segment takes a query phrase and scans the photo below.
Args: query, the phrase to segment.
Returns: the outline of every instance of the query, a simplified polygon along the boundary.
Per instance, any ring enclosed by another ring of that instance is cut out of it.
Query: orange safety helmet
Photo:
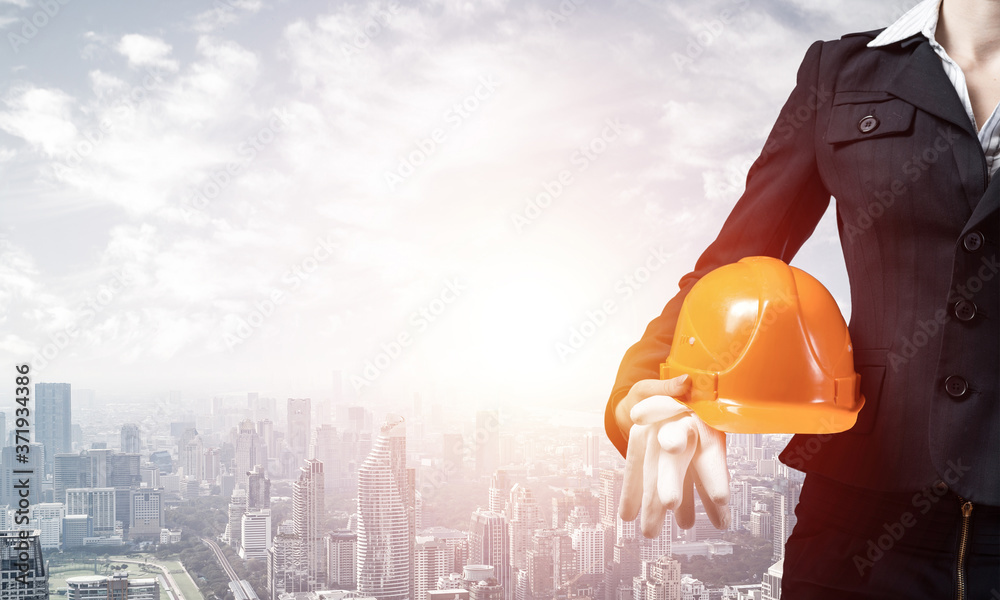
[[[729,433],[834,433],[851,429],[865,400],[860,393],[860,376],[854,372],[852,347],[848,328],[833,297],[824,286],[808,274],[777,259],[766,257],[749,257],[709,272],[692,287],[680,310],[670,353],[659,372],[662,380],[688,373],[693,383],[687,405],[710,426]]]

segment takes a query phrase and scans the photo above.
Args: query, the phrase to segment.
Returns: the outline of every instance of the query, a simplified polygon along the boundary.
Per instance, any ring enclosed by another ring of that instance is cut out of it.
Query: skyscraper
[[[427,590],[435,590],[438,579],[446,576],[452,572],[447,559],[448,550],[445,541],[429,538],[419,538],[415,545],[414,558],[414,598],[427,598]]]
[[[311,457],[324,462],[325,486],[328,493],[335,489],[337,481],[337,475],[344,461],[340,460],[341,443],[336,428],[332,425],[324,423],[315,429],[315,440],[311,447]]]
[[[299,477],[293,484],[293,494],[292,498],[294,531],[300,542],[300,565],[305,569],[311,590],[322,589],[326,584],[326,565],[324,533],[320,525],[324,514],[324,484],[323,463],[314,459],[307,459],[300,469]]]
[[[67,453],[72,451],[71,392],[71,387],[69,383],[35,383],[35,440],[44,446],[44,466],[46,474],[53,472],[54,456],[58,453]]]
[[[129,523],[129,539],[158,539],[161,529],[165,526],[164,515],[163,490],[143,488],[130,490]]]
[[[126,453],[133,453],[137,454],[141,452],[141,444],[140,429],[138,425],[133,423],[128,423],[121,426],[120,438],[121,452]]]
[[[371,451],[358,471],[358,563],[357,580],[359,592],[383,600],[405,600],[412,597],[412,589],[414,526],[413,515],[414,495],[410,473],[406,468],[405,427],[401,418],[391,418],[382,427]]]
[[[20,488],[15,488],[22,480],[26,481],[29,494],[28,499],[31,504],[41,503],[41,490],[43,478],[43,446],[38,443],[30,443],[27,455],[27,462],[19,462],[17,457],[25,453],[17,452],[15,446],[4,447],[0,453],[0,506],[7,505],[13,507],[17,506],[20,498],[18,494]],[[15,471],[31,471],[31,473],[15,473]]]
[[[250,472],[247,477],[247,510],[270,509],[270,480],[266,475],[261,465],[257,464]]]
[[[513,598],[511,581],[510,542],[507,517],[503,514],[490,511],[476,510],[472,515],[469,538],[469,561],[472,563],[492,566],[508,600]]]
[[[257,465],[261,465],[261,442],[253,421],[246,419],[239,423],[235,447],[235,464],[236,486],[242,489],[247,489],[249,472]]]
[[[532,538],[535,531],[541,527],[542,519],[537,502],[531,490],[517,483],[510,491],[509,512],[509,521],[511,552],[511,564],[513,569],[525,568],[527,564],[527,551],[532,547]]]
[[[48,574],[39,538],[40,532],[36,530],[26,537],[22,537],[18,531],[0,531],[0,580],[3,586],[2,594],[3,600],[49,600]],[[16,581],[14,577],[23,577],[23,583]],[[25,565],[23,571],[19,565]]]
[[[327,536],[327,559],[328,563],[327,572],[329,586],[351,589],[356,587],[357,575],[357,534],[350,531],[336,531]]]
[[[307,398],[301,399],[288,398],[287,405],[287,434],[286,438],[288,446],[296,455],[298,461],[307,456],[311,433],[311,399]]]
[[[245,512],[242,516],[241,531],[241,541],[239,549],[239,556],[245,560],[257,559],[266,560],[268,551],[272,545],[271,524],[271,516],[269,508]]]
[[[66,490],[66,515],[87,515],[93,519],[93,532],[95,536],[110,536],[115,535],[115,516],[116,512],[114,488],[76,488]]]

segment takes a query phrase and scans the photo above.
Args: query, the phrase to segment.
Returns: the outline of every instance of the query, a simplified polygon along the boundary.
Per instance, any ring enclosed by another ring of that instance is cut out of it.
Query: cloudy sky
[[[30,360],[40,381],[65,381],[105,396],[134,397],[176,389],[197,397],[253,390],[276,396],[332,394],[335,370],[342,372],[345,390],[372,398],[446,393],[475,405],[539,403],[601,410],[622,354],[675,291],[678,280],[717,233],[812,41],[886,25],[912,5],[913,1],[708,0],[700,3],[564,1],[285,2],[268,0],[75,2],[2,0],[0,9],[0,365]],[[795,262],[820,278],[849,312],[847,282],[831,213]],[[10,402],[13,381],[0,386],[0,402]]]

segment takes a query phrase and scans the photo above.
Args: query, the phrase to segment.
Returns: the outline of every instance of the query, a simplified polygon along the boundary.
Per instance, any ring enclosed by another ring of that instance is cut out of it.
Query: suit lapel
[[[995,219],[998,217],[997,213],[1000,208],[1000,170],[993,177],[983,196],[976,206],[971,216],[964,227],[962,234],[963,235],[978,227],[981,223],[989,217]]]
[[[926,38],[920,37],[905,41],[903,46],[917,44],[906,63],[889,84],[887,88],[888,92],[910,103],[924,111],[955,124],[978,139],[977,134],[959,97],[941,65],[941,60],[931,47]]]
[[[913,46],[912,52],[902,60],[906,61],[886,88],[889,93],[904,100],[925,112],[954,125],[968,134],[969,138],[953,145],[957,167],[966,192],[965,199],[970,211],[976,214],[986,214],[979,212],[990,208],[983,205],[986,176],[985,164],[982,159],[982,147],[976,130],[959,96],[941,64],[941,60],[923,35],[918,34],[900,43],[902,48]]]

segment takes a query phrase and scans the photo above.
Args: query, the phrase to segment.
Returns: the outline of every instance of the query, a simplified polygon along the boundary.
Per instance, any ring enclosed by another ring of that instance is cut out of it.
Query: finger
[[[675,397],[685,396],[690,389],[691,385],[690,378],[686,373],[682,375],[668,380],[651,379],[641,380],[635,383],[630,390],[628,396],[632,396],[641,399],[659,395]]]
[[[724,433],[715,429],[702,422],[698,422],[698,447],[692,462],[694,482],[710,520],[717,529],[728,529],[731,519],[729,504],[730,498],[729,475],[726,457],[726,441]]]
[[[639,424],[650,424],[669,419],[682,414],[692,414],[691,409],[686,405],[669,396],[658,395],[646,398],[635,405],[630,412],[630,416],[633,422]]]
[[[666,454],[657,448],[656,437],[656,428],[649,427],[643,473],[644,481],[644,491],[641,524],[641,529],[644,536],[648,538],[655,538],[660,532],[666,512],[666,508],[660,500],[658,490],[658,474],[662,457]]]
[[[657,442],[661,449],[657,482],[657,486],[660,502],[669,510],[674,510],[680,505],[682,498],[684,479],[697,444],[697,439],[693,417],[686,416],[677,421],[663,424],[659,428],[657,434]]]
[[[632,521],[638,516],[640,507],[642,502],[643,486],[642,468],[646,450],[646,442],[648,437],[646,433],[648,426],[633,425],[630,431],[627,449],[622,491],[619,509],[619,514],[624,521]]]
[[[693,527],[695,522],[694,501],[694,487],[692,474],[690,469],[685,475],[682,487],[682,498],[680,504],[674,512],[675,516],[675,521],[680,529],[689,529]]]

